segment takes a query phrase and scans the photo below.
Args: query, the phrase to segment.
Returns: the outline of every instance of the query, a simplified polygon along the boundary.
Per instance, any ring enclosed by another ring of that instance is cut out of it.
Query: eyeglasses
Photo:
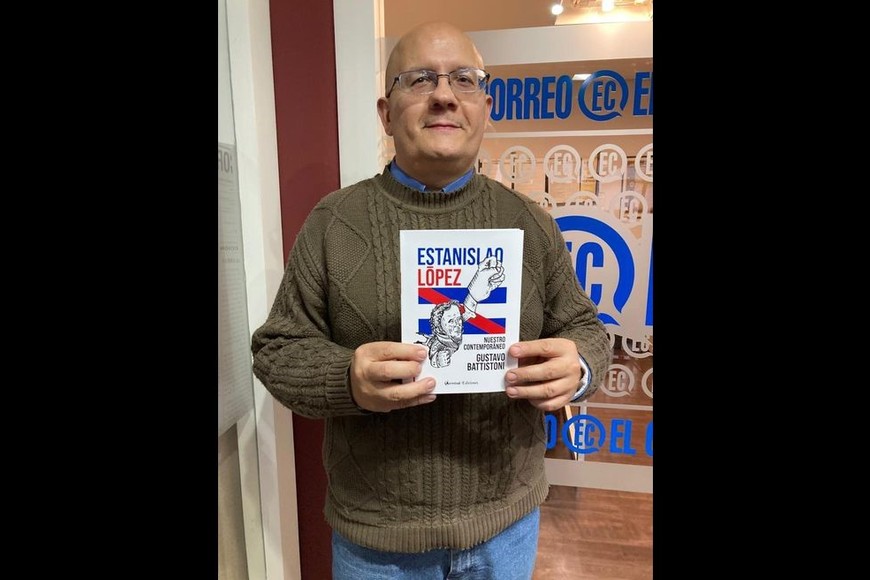
[[[482,69],[474,68],[462,68],[446,73],[440,73],[430,70],[422,69],[403,72],[396,76],[388,92],[384,95],[388,98],[396,86],[403,90],[416,95],[427,95],[434,92],[441,77],[446,77],[454,93],[472,93],[484,90],[491,75]]]

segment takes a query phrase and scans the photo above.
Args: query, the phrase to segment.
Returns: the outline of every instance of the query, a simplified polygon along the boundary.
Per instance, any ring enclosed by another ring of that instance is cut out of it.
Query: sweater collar
[[[401,169],[396,162],[394,157],[388,166],[390,172],[397,181],[417,191],[424,192],[428,189],[426,185],[410,176]],[[429,190],[432,191],[437,191],[446,193],[450,193],[464,186],[470,181],[474,174],[473,168],[456,180],[437,190]]]
[[[390,170],[390,166],[386,165],[381,173],[375,176],[374,181],[388,198],[403,207],[413,207],[425,214],[455,211],[471,203],[490,187],[489,183],[491,180],[485,174],[473,173],[470,180],[462,187],[450,193],[442,194],[435,194],[431,192],[424,192],[400,182]]]

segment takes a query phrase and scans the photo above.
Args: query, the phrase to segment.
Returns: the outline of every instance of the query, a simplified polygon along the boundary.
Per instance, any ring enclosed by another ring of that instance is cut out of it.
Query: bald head
[[[466,68],[483,69],[483,60],[470,38],[454,25],[443,22],[429,22],[417,26],[401,37],[392,51],[387,64],[385,92],[377,101],[378,113],[386,135],[392,137],[395,148],[395,163],[404,172],[432,189],[437,189],[456,180],[474,167],[491,108],[492,98],[485,90],[462,90],[455,92],[448,74]],[[429,93],[393,87],[399,74],[416,70],[432,71],[438,75],[434,88]]]
[[[462,65],[468,67],[485,68],[482,57],[471,39],[457,27],[449,23],[436,21],[424,23],[416,26],[401,37],[391,52],[387,64],[385,82],[385,91],[389,90],[394,78],[400,73],[410,69],[427,68],[439,70],[432,62],[424,62],[429,54],[450,53],[456,55],[462,55],[467,61]]]

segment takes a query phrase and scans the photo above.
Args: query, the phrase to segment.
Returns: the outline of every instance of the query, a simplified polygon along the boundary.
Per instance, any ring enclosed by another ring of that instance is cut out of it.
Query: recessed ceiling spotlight
[[[556,16],[561,15],[564,9],[560,1],[559,3],[554,3],[551,7],[551,13]]]

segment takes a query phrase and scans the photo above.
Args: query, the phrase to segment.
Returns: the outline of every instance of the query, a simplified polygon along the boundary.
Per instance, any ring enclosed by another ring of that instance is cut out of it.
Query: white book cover
[[[518,340],[522,281],[523,231],[519,229],[465,229],[461,230],[400,230],[401,307],[402,342],[422,344],[430,350],[419,377],[434,376],[437,382],[435,394],[492,392],[505,390],[504,376],[507,370],[517,366],[517,360],[506,352]]]

